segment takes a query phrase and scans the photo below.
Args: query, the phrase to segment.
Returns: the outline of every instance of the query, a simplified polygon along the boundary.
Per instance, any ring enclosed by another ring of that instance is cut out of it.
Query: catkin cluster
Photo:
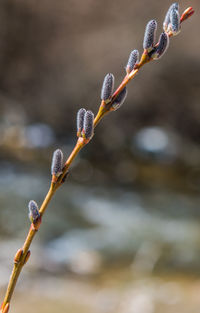
[[[126,83],[120,91],[113,94],[115,79],[113,73],[108,73],[104,78],[101,91],[101,104],[99,112],[114,111],[120,108],[127,96],[127,89],[126,85],[133,73],[144,64],[149,61],[160,59],[166,51],[169,45],[169,38],[176,35],[180,32],[181,20],[179,13],[179,7],[178,3],[173,3],[168,10],[163,23],[163,31],[160,35],[157,44],[156,41],[157,24],[156,20],[150,20],[147,24],[145,30],[143,42],[143,47],[144,51],[139,61],[139,50],[134,50],[130,53],[126,67],[125,66],[126,75],[122,83],[125,81]],[[81,108],[77,113],[77,132],[78,142],[85,146],[92,138],[94,134],[94,115],[91,111]],[[51,173],[53,178],[52,181],[57,182],[62,175],[66,165],[63,165],[63,152],[58,148],[53,155],[51,169]],[[37,225],[38,221],[40,221],[40,214],[36,203],[32,200],[29,204],[29,217],[33,225]],[[183,13],[182,18],[186,19],[195,11],[190,7]]]
[[[139,68],[142,64],[148,61],[160,59],[166,51],[169,45],[169,38],[176,35],[180,32],[181,19],[179,13],[179,7],[178,3],[173,3],[168,10],[163,23],[163,31],[160,35],[157,44],[156,41],[157,24],[156,20],[150,20],[147,24],[145,30],[143,42],[143,53],[139,62],[139,50],[134,50],[130,53],[127,64],[125,68],[126,72],[126,76],[124,80],[129,79],[134,71]],[[108,73],[104,78],[101,91],[101,96],[102,106],[104,110],[113,111],[119,109],[126,99],[127,93],[127,89],[126,84],[115,96],[114,89],[114,85],[115,79],[113,73]],[[92,138],[94,134],[94,115],[92,111],[88,111],[81,107],[77,113],[77,137],[82,140],[82,144],[87,144]],[[63,152],[58,148],[53,155],[51,169],[51,173],[55,183],[63,173]],[[32,223],[36,225],[40,216],[35,202],[32,200],[29,204],[29,216]],[[185,12],[185,19],[193,13],[192,8],[188,8]]]

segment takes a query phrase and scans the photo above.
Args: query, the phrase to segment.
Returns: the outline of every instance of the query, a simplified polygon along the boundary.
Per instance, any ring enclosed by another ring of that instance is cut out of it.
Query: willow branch
[[[62,173],[58,177],[52,174],[52,179],[49,190],[39,210],[40,217],[36,220],[38,221],[32,223],[22,248],[18,250],[14,258],[14,264],[13,269],[11,274],[6,292],[1,308],[1,313],[7,313],[9,310],[11,299],[19,276],[21,272],[23,267],[29,259],[30,255],[30,251],[29,249],[34,238],[41,224],[43,215],[51,200],[53,196],[57,190],[64,182],[69,169],[74,160],[82,148],[87,145],[91,138],[87,139],[85,135],[78,138],[75,146],[70,155],[66,161],[62,169]],[[100,105],[99,110],[94,120],[93,126],[95,128],[102,118],[107,114],[114,110],[112,106],[114,102],[119,95],[126,86],[136,75],[142,67],[147,63],[153,60],[151,56],[145,49],[139,63],[135,65],[134,69],[130,73],[126,74],[124,78],[121,83],[112,95],[108,101],[102,100]],[[190,7],[185,10],[180,19],[180,23],[181,23],[191,16],[195,11]],[[171,37],[173,35],[170,31],[167,36]]]

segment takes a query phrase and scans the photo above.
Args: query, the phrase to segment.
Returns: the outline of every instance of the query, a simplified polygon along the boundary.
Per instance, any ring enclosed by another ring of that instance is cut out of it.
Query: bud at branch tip
[[[170,15],[170,23],[168,27],[170,29],[167,31],[171,31],[174,37],[176,35],[180,32],[180,18],[178,10],[174,9],[176,8],[174,6],[171,10]]]
[[[179,9],[179,5],[176,1],[176,3],[173,3],[169,8],[166,14],[163,24],[163,30],[166,32],[170,30],[168,28],[171,21],[170,16],[172,10],[176,10],[178,13]]]

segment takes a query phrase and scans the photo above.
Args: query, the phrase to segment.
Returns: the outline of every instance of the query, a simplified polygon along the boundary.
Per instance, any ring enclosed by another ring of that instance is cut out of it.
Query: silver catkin
[[[168,27],[170,23],[170,15],[172,10],[175,9],[177,12],[179,9],[179,5],[176,1],[176,3],[173,3],[169,8],[166,14],[163,24],[163,30],[166,32],[168,29]]]
[[[157,46],[155,51],[152,55],[153,60],[154,59],[158,59],[162,56],[163,56],[167,49],[169,45],[169,37],[167,33],[163,32],[163,34],[162,32],[159,39],[158,46]]]
[[[157,27],[157,22],[154,20],[152,20],[147,23],[145,31],[143,44],[143,48],[149,50],[147,51],[151,51],[151,50],[153,47],[155,43],[155,39]]]
[[[114,101],[112,105],[112,108],[115,110],[119,109],[121,107],[125,100],[127,95],[127,87],[123,87],[125,88],[122,90]]]
[[[57,176],[57,177],[62,173],[63,163],[63,154],[61,150],[59,149],[58,149],[54,151],[52,159],[51,172],[51,174]]]
[[[134,68],[135,64],[138,63],[139,59],[139,52],[138,50],[134,50],[130,53],[129,58],[126,66],[126,70],[127,74],[131,72]]]
[[[170,24],[171,30],[173,34],[174,35],[178,34],[180,29],[180,16],[178,11],[174,8],[173,7],[170,13]]]
[[[93,135],[94,131],[93,120],[94,122],[94,115],[92,111],[86,111],[84,118],[84,124],[83,128],[84,134],[86,139],[91,139]]]
[[[114,75],[110,73],[108,73],[105,77],[103,83],[101,91],[101,100],[105,100],[104,101],[109,99],[112,95],[114,87]]]
[[[173,8],[175,8],[178,12],[179,10],[179,6],[178,2],[176,2],[172,4]]]
[[[37,221],[40,217],[40,215],[37,203],[35,201],[31,200],[28,205],[29,213],[29,218],[32,223],[36,223]]]
[[[84,118],[86,111],[84,108],[81,108],[77,113],[77,133],[81,132],[83,128]]]

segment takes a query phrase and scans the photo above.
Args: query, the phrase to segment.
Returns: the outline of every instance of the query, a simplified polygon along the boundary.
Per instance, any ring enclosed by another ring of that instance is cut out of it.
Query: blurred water
[[[80,312],[111,312],[150,313],[165,312],[198,312],[199,300],[194,297],[189,299],[190,292],[196,293],[200,285],[199,279],[200,237],[199,216],[200,196],[189,191],[188,193],[160,187],[155,184],[148,188],[140,186],[119,187],[106,183],[100,186],[83,183],[76,183],[71,179],[58,191],[43,219],[43,224],[31,247],[32,254],[29,262],[24,270],[16,292],[15,308],[13,312],[26,312],[28,303],[31,307],[37,308],[37,312],[54,312],[59,307],[61,311]],[[19,172],[19,167],[7,162],[1,162],[0,191],[0,256],[0,280],[1,294],[6,286],[12,265],[12,259],[16,250],[21,246],[29,226],[27,205],[30,199],[34,199],[40,204],[48,188],[49,176],[39,170],[26,172],[23,168]],[[30,289],[27,304],[23,302],[23,295]],[[49,304],[45,306],[40,300],[41,293]],[[80,294],[78,301],[74,295]]]
[[[155,188],[146,190],[142,188],[136,190],[113,187],[96,187],[88,185],[83,185],[67,182],[56,195],[44,219],[37,245],[42,246],[45,251],[44,255],[48,260],[44,270],[48,270],[48,264],[53,264],[53,270],[59,272],[66,267],[74,268],[73,262],[75,259],[78,267],[78,259],[85,255],[85,259],[93,256],[99,265],[111,260],[130,260],[138,266],[141,260],[145,256],[147,267],[152,267],[147,264],[154,262],[152,269],[165,267],[195,271],[199,270],[200,244],[199,209],[200,196]],[[0,180],[0,200],[1,204],[0,217],[0,225],[2,240],[17,238],[22,240],[29,223],[27,216],[28,212],[27,205],[30,199],[36,200],[40,203],[48,187],[48,177],[38,172],[30,174],[20,173],[10,166],[8,171],[5,163]]]

